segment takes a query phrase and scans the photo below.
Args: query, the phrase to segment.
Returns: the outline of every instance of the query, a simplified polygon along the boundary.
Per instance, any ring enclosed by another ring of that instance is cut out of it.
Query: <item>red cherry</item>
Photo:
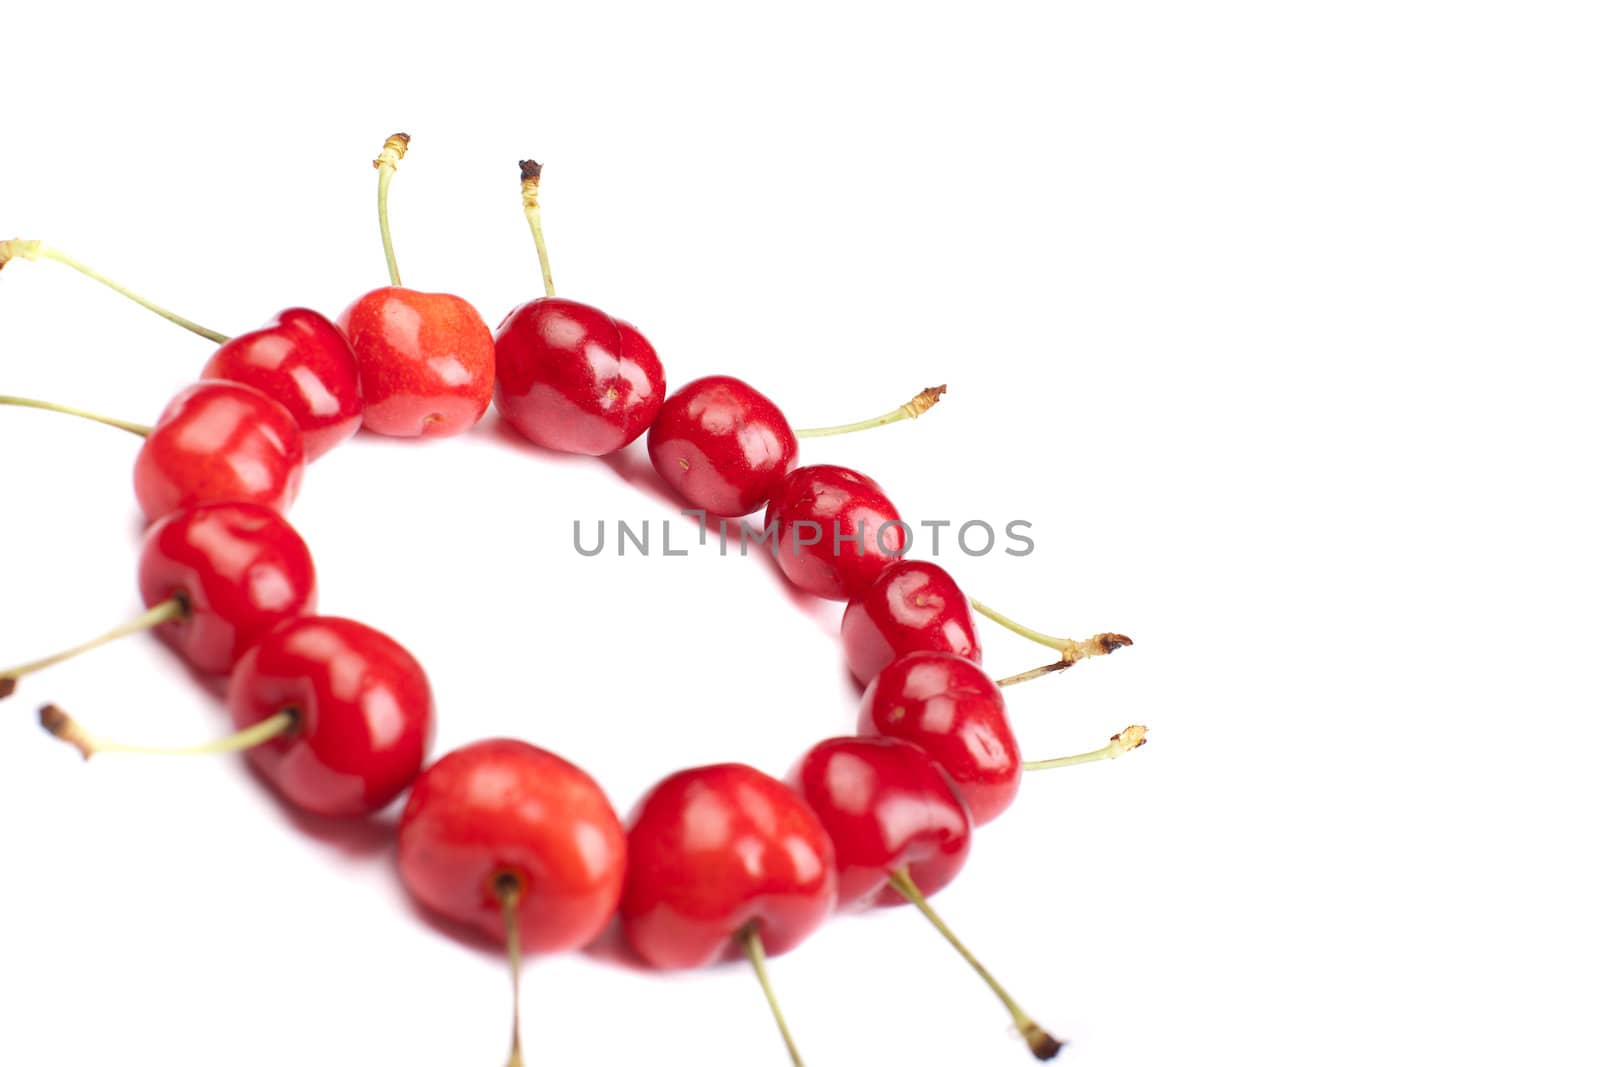
[[[495,354],[492,335],[474,308],[459,296],[388,286],[360,296],[339,316],[338,323],[349,339],[359,371],[364,407],[363,426],[370,431],[395,437],[446,436],[462,433],[476,424],[487,409],[493,395]]]
[[[945,772],[920,747],[893,737],[834,738],[815,745],[798,763],[789,780],[819,818],[833,844],[839,878],[839,907],[904,904],[904,897],[889,884],[892,873],[906,870],[926,896],[952,881],[965,863],[970,846],[972,825],[966,804]]]
[[[825,830],[799,796],[779,781],[743,764],[722,764],[678,772],[649,791],[633,815],[629,832],[629,871],[620,910],[623,935],[642,958],[657,968],[694,968],[726,956],[744,930],[756,929],[769,952],[776,955],[795,947],[823,923],[834,905],[836,890],[833,851]]]
[[[206,503],[233,502],[257,503],[284,513],[297,496],[306,462],[299,426],[283,406],[255,389],[235,382],[212,380],[186,387],[168,404],[141,447],[134,466],[135,493],[146,516],[152,521],[175,511]]]
[[[797,461],[798,441],[782,413],[769,399],[739,379],[715,375],[690,382],[666,399],[647,437],[650,457],[660,476],[694,507],[716,516],[736,517],[751,513],[765,503]]]
[[[219,347],[201,373],[203,379],[227,379],[254,387],[285,406],[301,429],[308,462],[328,452],[360,429],[363,407],[359,377],[353,352],[343,333],[326,317],[305,308],[292,308],[279,313],[266,327],[237,336]]]
[[[622,449],[652,425],[666,392],[661,363],[650,343],[632,326],[587,305],[557,297],[543,297],[520,305],[507,316],[495,333],[495,405],[502,416],[526,438],[548,449],[600,456]]]
[[[334,816],[367,814],[383,808],[409,786],[420,771],[433,731],[433,709],[430,685],[420,665],[403,647],[379,631],[348,619],[312,616],[289,621],[267,635],[241,659],[230,680],[228,703],[235,726],[245,729],[287,712],[293,715],[293,728],[248,750],[251,762],[290,802],[307,811]]]
[[[594,939],[611,919],[622,891],[628,845],[620,821],[599,786],[582,770],[558,756],[519,740],[484,740],[453,751],[430,766],[415,783],[400,822],[398,859],[401,876],[409,891],[427,907],[451,919],[477,927],[498,940],[506,933],[501,896],[505,880],[515,883],[522,945],[531,952],[557,952],[581,947]]]
[[[821,465],[795,468],[782,480],[768,504],[764,526],[777,529],[776,557],[781,570],[800,589],[821,597],[845,601],[862,590],[905,551],[905,528],[900,523],[900,515],[875,481],[853,470],[837,466]]]
[[[933,563],[903,560],[888,565],[868,587],[852,598],[843,616],[841,630],[847,662],[854,677],[865,686],[897,657],[918,650],[944,651],[981,663],[981,650],[972,611],[967,598],[947,572]]]
[[[315,610],[315,573],[311,555],[304,541],[278,513],[257,504],[231,503],[202,506],[168,515],[152,525],[145,535],[139,563],[139,584],[143,601],[152,608],[177,597],[183,613],[155,631],[199,671],[228,673],[244,653],[279,623]]]
[[[947,653],[920,651],[901,656],[880,672],[867,688],[861,704],[859,730],[862,735],[891,737],[914,743],[929,754],[953,779],[970,808],[974,825],[981,826],[993,820],[1013,802],[1020,786],[1023,765],[1019,748],[1008,721],[1002,691],[990,677],[972,661]]]

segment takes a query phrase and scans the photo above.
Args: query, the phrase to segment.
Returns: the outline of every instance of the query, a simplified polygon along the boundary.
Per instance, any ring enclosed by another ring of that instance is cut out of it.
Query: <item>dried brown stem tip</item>
[[[5,699],[14,693],[17,685],[16,679],[9,677],[0,677],[0,699]]]
[[[542,165],[532,159],[519,161],[521,179],[525,182],[531,181],[536,182],[540,179],[542,172]]]
[[[1147,740],[1147,728],[1142,725],[1132,725],[1109,738],[1114,751],[1112,758],[1127,753],[1145,744]]]
[[[16,238],[0,242],[0,269],[13,258],[20,258],[37,261],[42,248],[42,242],[38,240],[28,240]]]
[[[1045,1031],[1035,1023],[1031,1023],[1023,1030],[1022,1035],[1035,1058],[1041,1061],[1048,1061],[1054,1059],[1066,1045]]]
[[[72,717],[56,705],[50,704],[39,708],[39,721],[41,726],[54,737],[74,746],[86,761],[95,753],[92,742]]]
[[[409,134],[404,133],[394,133],[386,140],[378,157],[373,162],[374,169],[380,169],[385,166],[394,167],[405,156],[410,140]]]
[[[947,391],[947,386],[942,384],[937,386],[926,388],[903,407],[908,417],[915,419],[933,407]]]

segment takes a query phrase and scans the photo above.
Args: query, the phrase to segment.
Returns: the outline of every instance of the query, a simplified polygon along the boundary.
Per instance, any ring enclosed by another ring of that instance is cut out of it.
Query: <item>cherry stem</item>
[[[70,415],[120,429],[140,437],[148,437],[152,430],[150,426],[123,420],[67,406],[39,400],[15,396],[0,395],[0,406],[11,406],[31,408]]]
[[[773,1016],[791,1058],[794,1067],[803,1067],[803,1061],[782,1012],[767,971],[765,950],[757,923],[752,922],[740,931],[737,937],[756,974]]]
[[[220,344],[230,340],[227,336],[198,324],[163,307],[125,287],[64,252],[36,240],[18,239],[0,242],[0,269],[12,258],[21,258],[33,261],[44,258],[63,264],[94,280],[184,329]]]
[[[90,733],[60,707],[52,704],[39,708],[39,724],[53,736],[75,747],[86,761],[97,753],[114,752],[137,754],[177,756],[208,755],[244,751],[291,732],[298,726],[299,714],[295,709],[286,709],[245,729],[215,741],[199,745],[180,747],[158,747],[134,745],[103,739]]]
[[[817,428],[794,430],[796,438],[811,438],[840,435],[874,428],[921,416],[936,404],[947,390],[945,384],[924,389],[911,400],[890,412],[878,417],[847,424]]]
[[[506,947],[511,976],[512,996],[512,1035],[507,1067],[523,1067],[524,1061],[522,1051],[520,1025],[520,979],[522,958],[519,915],[518,911],[522,894],[521,879],[509,872],[500,874],[494,881],[494,890],[500,902],[505,932]]]
[[[542,228],[538,195],[542,166],[534,160],[524,160],[520,162],[523,209],[536,246],[546,297],[554,297],[556,293],[553,281],[549,257]]]
[[[972,607],[981,614],[1009,630],[1036,643],[1059,651],[1068,666],[1082,659],[1094,656],[1110,654],[1119,648],[1132,646],[1132,639],[1124,635],[1113,633],[1100,633],[1082,641],[1070,638],[1055,637],[1021,624],[974,598],[969,598]],[[1052,666],[1050,670],[1060,670],[1064,667]]]
[[[398,286],[402,284],[391,237],[388,214],[388,198],[389,186],[398,164],[406,153],[410,138],[406,133],[396,133],[387,138],[377,158],[373,160],[373,166],[379,171],[378,192],[378,210],[380,229],[386,262],[391,285]]]
[[[1131,725],[1110,738],[1110,743],[1101,749],[1069,756],[1037,761],[1025,761],[1022,768],[1026,771],[1036,771],[1116,759],[1144,745],[1147,740],[1147,728],[1142,725]]]
[[[891,873],[890,883],[907,901],[914,905],[960,954],[992,990],[1011,1015],[1016,1026],[1036,1058],[1040,1060],[1053,1059],[1064,1045],[1042,1029],[1019,1005],[953,932],[928,902],[905,869]]]
[[[147,630],[186,616],[188,612],[187,603],[180,597],[172,597],[155,605],[139,616],[110,630],[87,642],[43,658],[0,672],[0,699],[10,695],[15,689],[17,681],[28,675],[76,657],[127,636]]]

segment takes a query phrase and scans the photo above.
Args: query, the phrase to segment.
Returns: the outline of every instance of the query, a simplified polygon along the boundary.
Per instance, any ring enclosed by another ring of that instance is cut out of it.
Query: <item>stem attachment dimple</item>
[[[387,138],[377,158],[373,160],[373,166],[379,171],[378,196],[378,209],[381,235],[387,267],[391,285],[398,286],[402,285],[393,246],[388,217],[388,196],[389,186],[398,164],[406,153],[410,139],[407,133],[394,133]]]
[[[0,406],[16,406],[48,411],[69,415],[117,428],[140,437],[148,437],[152,430],[150,426],[114,418],[72,407],[29,398],[6,395],[0,395]]]
[[[1147,740],[1147,727],[1135,724],[1128,727],[1111,737],[1109,744],[1100,749],[1074,755],[1039,761],[1025,761],[1022,768],[1026,771],[1037,771],[1118,758],[1145,744]]]
[[[175,596],[157,604],[138,616],[86,642],[46,657],[0,672],[0,700],[14,692],[17,681],[28,675],[76,657],[119,639],[186,616],[188,612],[186,601],[181,597]]]
[[[548,253],[542,228],[538,196],[542,166],[532,159],[520,161],[521,184],[523,209],[536,246],[546,297],[552,297],[556,295]]]
[[[802,429],[794,431],[796,438],[811,438],[840,435],[878,427],[921,416],[934,406],[948,389],[944,384],[924,389],[909,401],[890,412],[877,417],[857,422],[826,427]]]
[[[890,875],[890,884],[909,902],[915,906],[968,963],[990,988],[1012,1016],[1014,1024],[1036,1058],[1042,1061],[1053,1059],[1064,1046],[1035,1022],[1019,1005],[953,932],[928,902],[907,871],[902,869]]]
[[[203,326],[173,312],[136,293],[62,251],[35,240],[12,239],[0,243],[0,269],[14,257],[35,261],[41,258],[51,259],[75,270],[153,312],[165,319],[215,343],[220,344],[230,340],[227,336]]]
[[[760,934],[759,924],[753,920],[736,935],[755,972],[777,1026],[791,1058],[794,1067],[803,1067],[803,1061],[782,1012],[767,971],[765,950]]]
[[[290,733],[298,726],[299,714],[294,708],[286,709],[245,729],[218,740],[200,745],[180,747],[157,747],[133,745],[99,738],[85,729],[76,720],[57,705],[51,704],[39,708],[40,726],[57,739],[76,747],[86,761],[98,753],[115,752],[135,754],[176,756],[207,755],[244,751]]]
[[[522,880],[516,875],[506,871],[495,878],[494,889],[501,905],[512,990],[512,1035],[507,1067],[524,1067],[520,1028],[520,978],[522,957],[519,915],[518,911],[523,891]]]

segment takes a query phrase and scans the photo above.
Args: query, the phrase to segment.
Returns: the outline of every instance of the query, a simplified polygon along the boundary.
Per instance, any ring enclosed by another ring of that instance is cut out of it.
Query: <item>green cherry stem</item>
[[[507,872],[496,877],[493,886],[500,903],[504,925],[506,947],[511,976],[512,998],[512,1028],[511,1045],[506,1067],[524,1067],[520,1026],[520,981],[522,957],[519,915],[518,911],[523,891],[520,876]]]
[[[410,138],[406,133],[396,133],[387,138],[380,153],[373,163],[379,174],[378,187],[378,213],[382,242],[391,285],[398,286],[402,284],[391,237],[388,213],[388,200],[389,186],[398,164],[406,153]]]
[[[916,419],[933,407],[947,390],[945,384],[925,389],[910,401],[881,416],[852,423],[816,428],[794,430],[796,438],[813,438],[840,435],[883,426],[909,419]]]
[[[1039,761],[1024,761],[1023,766],[1024,771],[1036,771],[1116,759],[1144,745],[1147,740],[1147,728],[1142,725],[1131,725],[1111,737],[1109,744],[1094,751]]]
[[[90,733],[60,707],[52,704],[41,708],[39,712],[40,725],[54,737],[77,748],[86,761],[98,753],[112,752],[138,754],[178,756],[205,755],[244,751],[292,732],[298,724],[298,713],[293,709],[286,709],[245,729],[215,741],[199,745],[180,747],[157,747],[127,744],[100,738]]]
[[[1064,1045],[1054,1038],[1036,1023],[961,941],[928,902],[907,871],[902,869],[890,875],[890,884],[928,920],[985,982],[1009,1012],[1017,1029],[1027,1043],[1034,1056],[1041,1061],[1054,1058]]]
[[[123,420],[67,406],[29,398],[5,395],[0,395],[0,406],[10,406],[30,408],[70,415],[120,429],[140,437],[148,437],[152,430],[150,426]]]
[[[520,163],[523,210],[536,246],[546,297],[554,297],[556,293],[553,281],[548,252],[542,227],[538,197],[542,166],[534,160],[524,160]]]
[[[12,259],[19,258],[34,261],[44,258],[63,264],[94,280],[184,329],[220,344],[229,340],[227,336],[203,326],[173,312],[134,292],[66,253],[36,240],[25,240],[20,238],[0,242],[0,269]]]
[[[1131,646],[1134,642],[1129,637],[1114,633],[1100,633],[1082,641],[1070,638],[1054,637],[1015,621],[975,598],[968,599],[976,611],[1010,631],[1036,643],[1061,652],[1063,664],[1041,669],[1040,673],[1063,669],[1084,658],[1109,654],[1119,648]]]
[[[86,642],[54,654],[0,672],[0,700],[15,692],[17,682],[23,677],[71,659],[127,636],[157,627],[167,622],[186,617],[188,610],[186,603],[178,596],[159,603],[140,615]]]
[[[752,922],[739,932],[737,937],[755,972],[794,1067],[803,1067],[803,1061],[782,1012],[767,971],[765,949],[761,938],[758,924]]]

